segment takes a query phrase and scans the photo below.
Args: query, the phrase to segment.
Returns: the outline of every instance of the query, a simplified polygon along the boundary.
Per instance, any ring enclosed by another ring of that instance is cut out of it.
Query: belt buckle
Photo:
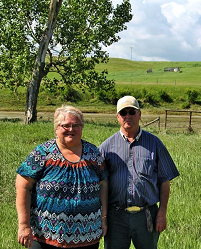
[[[133,206],[126,208],[126,211],[131,212],[137,212],[141,211],[141,208],[137,206]]]

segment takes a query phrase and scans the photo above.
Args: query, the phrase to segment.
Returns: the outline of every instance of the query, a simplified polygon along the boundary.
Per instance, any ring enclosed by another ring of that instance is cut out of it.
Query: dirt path
[[[189,115],[184,114],[186,115],[169,115],[167,121],[167,125],[166,127],[171,129],[178,130],[187,130],[189,126],[190,119]],[[141,125],[142,127],[156,119],[160,116],[160,123],[157,121],[150,125],[158,128],[158,126],[162,129],[166,128],[165,127],[165,114],[155,115],[150,115],[144,114],[142,113],[141,121]],[[99,122],[107,120],[109,122],[117,121],[116,120],[116,114],[112,114],[92,113],[84,113],[84,116],[85,120],[94,121],[99,121]],[[0,120],[11,119],[18,119],[23,121],[24,117],[24,112],[4,111],[0,111]],[[193,115],[191,121],[191,127],[192,127],[194,131],[196,131],[200,132],[201,130],[201,115]],[[53,120],[53,117],[54,113],[52,112],[38,112],[38,120],[44,121]]]
[[[105,119],[109,121],[116,120],[116,114],[111,114],[93,113],[84,113],[85,120],[105,120]],[[23,120],[24,118],[24,112],[12,111],[0,111],[0,120],[5,119],[18,119]],[[49,120],[53,119],[53,117],[54,113],[50,112],[38,112],[38,120]],[[142,115],[142,119],[150,120],[150,121],[157,118],[159,115]],[[162,118],[164,115],[160,115]]]

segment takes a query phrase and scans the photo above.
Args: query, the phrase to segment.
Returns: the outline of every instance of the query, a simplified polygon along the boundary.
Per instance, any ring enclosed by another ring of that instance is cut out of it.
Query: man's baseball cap
[[[139,104],[137,100],[137,99],[132,96],[125,96],[121,98],[120,98],[117,103],[117,113],[121,111],[122,109],[130,107],[133,108],[140,110]]]

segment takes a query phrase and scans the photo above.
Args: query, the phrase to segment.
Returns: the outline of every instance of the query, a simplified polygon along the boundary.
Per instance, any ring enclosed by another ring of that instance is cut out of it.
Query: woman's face
[[[64,146],[68,147],[72,147],[77,145],[80,143],[82,135],[82,128],[83,128],[80,121],[78,117],[77,117],[72,114],[67,113],[59,125],[56,130],[57,141],[63,145]]]

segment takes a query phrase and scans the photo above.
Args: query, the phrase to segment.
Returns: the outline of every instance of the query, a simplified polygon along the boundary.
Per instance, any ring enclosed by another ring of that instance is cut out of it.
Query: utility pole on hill
[[[132,48],[134,47],[130,47],[131,49],[131,61],[132,59]]]

